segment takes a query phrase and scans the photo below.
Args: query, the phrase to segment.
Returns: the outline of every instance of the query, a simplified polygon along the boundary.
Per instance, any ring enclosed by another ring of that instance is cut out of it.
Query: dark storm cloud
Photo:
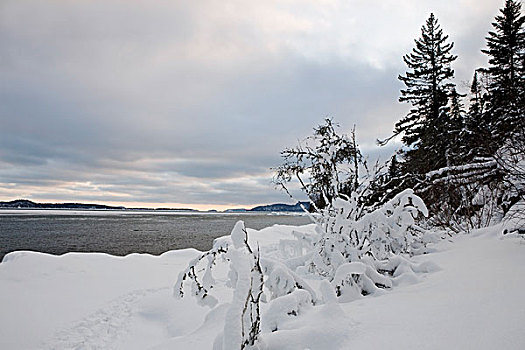
[[[376,150],[374,139],[389,136],[393,125],[406,111],[406,107],[396,103],[400,86],[396,78],[405,68],[400,57],[408,51],[433,6],[462,59],[456,73],[464,79],[483,61],[478,47],[500,2],[463,1],[453,12],[448,2],[418,1],[378,2],[374,5],[356,1],[290,1],[285,8],[274,0],[261,3],[238,1],[210,2],[71,1],[42,0],[38,1],[3,1],[0,5],[0,163],[0,199],[27,196],[43,200],[85,200],[160,203],[217,204],[247,204],[287,200],[285,196],[273,190],[269,168],[278,165],[280,149],[294,145],[326,117],[334,117],[346,132],[356,125],[359,142],[365,152],[385,157],[392,149]]]

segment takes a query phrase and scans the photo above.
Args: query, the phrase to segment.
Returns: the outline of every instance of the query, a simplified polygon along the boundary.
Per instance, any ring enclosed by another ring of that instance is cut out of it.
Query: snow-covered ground
[[[58,256],[29,252],[9,253],[0,265],[0,349],[212,349],[215,338],[222,331],[227,305],[219,305],[210,312],[208,307],[199,306],[194,298],[188,297],[178,300],[173,297],[173,287],[180,271],[201,252],[194,250],[179,250],[157,256],[132,254],[126,257],[115,257],[103,254],[69,254]],[[413,258],[416,263],[426,262],[438,267],[429,273],[407,274],[391,289],[380,295],[367,296],[349,303],[327,303],[307,309],[297,316],[292,316],[275,332],[262,331],[261,339],[262,349],[292,349],[525,349],[525,240],[515,236],[501,237],[501,227],[496,226],[466,235],[458,235],[435,244],[432,253]],[[292,230],[313,231],[313,225],[299,227],[275,226],[258,231],[248,230],[252,247],[258,242],[262,252],[269,253],[277,250],[279,239],[292,239]],[[217,290],[222,293],[227,297],[228,290]]]

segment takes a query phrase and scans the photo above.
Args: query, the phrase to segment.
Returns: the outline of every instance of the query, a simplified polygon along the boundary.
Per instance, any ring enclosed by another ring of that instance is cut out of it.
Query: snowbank
[[[412,278],[399,279],[395,286],[384,293],[363,297],[348,303],[339,303],[328,295],[323,296],[327,303],[301,309],[300,313],[279,321],[280,328],[272,333],[270,320],[261,336],[261,345],[266,349],[441,349],[445,348],[508,349],[524,349],[525,345],[523,291],[525,287],[525,241],[515,236],[502,238],[501,227],[493,227],[439,242],[431,254],[415,257],[414,261],[422,266],[439,266],[439,270],[428,273],[413,271]],[[193,298],[173,299],[173,287],[178,275],[200,252],[193,250],[179,250],[157,256],[134,254],[124,257],[115,257],[104,254],[68,254],[57,256],[31,252],[8,253],[0,265],[0,344],[1,349],[212,349],[216,337],[222,330],[228,307],[225,303],[212,309],[198,305]],[[303,227],[275,226],[258,231],[248,230],[250,245],[257,246],[267,255],[278,254],[280,249],[277,243],[280,239],[293,239],[293,231],[313,232],[313,225]],[[323,294],[323,286],[320,280],[316,287]],[[292,300],[282,307],[295,307]]]

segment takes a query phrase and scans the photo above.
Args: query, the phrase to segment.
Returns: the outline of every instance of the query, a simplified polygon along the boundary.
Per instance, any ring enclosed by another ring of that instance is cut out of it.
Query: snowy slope
[[[355,349],[376,349],[384,347],[399,349],[525,349],[525,305],[524,301],[525,279],[525,241],[521,239],[500,240],[499,232],[493,228],[470,235],[458,236],[442,251],[426,256],[418,256],[415,260],[430,259],[441,267],[440,271],[426,275],[420,283],[396,288],[391,293],[375,298],[366,298],[343,306],[344,310],[356,323],[351,332],[351,347]]]
[[[159,257],[134,254],[123,258],[100,254],[67,254],[60,257],[30,252],[8,253],[0,267],[0,349],[212,349],[215,338],[222,330],[227,305],[218,306],[208,314],[209,308],[198,306],[193,298],[173,299],[173,286],[178,274],[199,252],[190,249],[165,253]],[[417,262],[429,261],[439,265],[439,271],[412,276],[382,295],[366,297],[346,304],[330,303],[310,308],[297,317],[291,317],[278,332],[262,332],[261,343],[265,349],[422,349],[496,349],[525,349],[525,240],[517,237],[502,238],[500,226],[466,235],[460,235],[438,243],[434,253],[414,258]],[[258,241],[262,251],[271,254],[278,239],[291,238],[292,230],[313,230],[312,226],[297,228],[285,226],[275,226],[259,231],[249,230],[250,242]]]

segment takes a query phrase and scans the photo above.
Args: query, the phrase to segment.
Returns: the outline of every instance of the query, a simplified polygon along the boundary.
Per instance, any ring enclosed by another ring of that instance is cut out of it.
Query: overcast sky
[[[23,198],[44,202],[80,201],[135,206],[213,208],[218,209],[290,201],[271,184],[271,168],[280,164],[280,151],[308,135],[327,116],[333,117],[348,132],[355,123],[361,149],[372,157],[393,152],[391,148],[378,150],[374,143],[375,138],[389,136],[395,122],[403,116],[408,107],[397,102],[402,85],[396,78],[407,70],[401,57],[410,51],[429,13],[434,12],[445,32],[455,44],[454,53],[460,56],[454,65],[458,89],[466,93],[474,69],[486,64],[486,57],[480,52],[494,17],[504,0],[274,0],[146,1],[124,0],[0,0],[0,200]]]

